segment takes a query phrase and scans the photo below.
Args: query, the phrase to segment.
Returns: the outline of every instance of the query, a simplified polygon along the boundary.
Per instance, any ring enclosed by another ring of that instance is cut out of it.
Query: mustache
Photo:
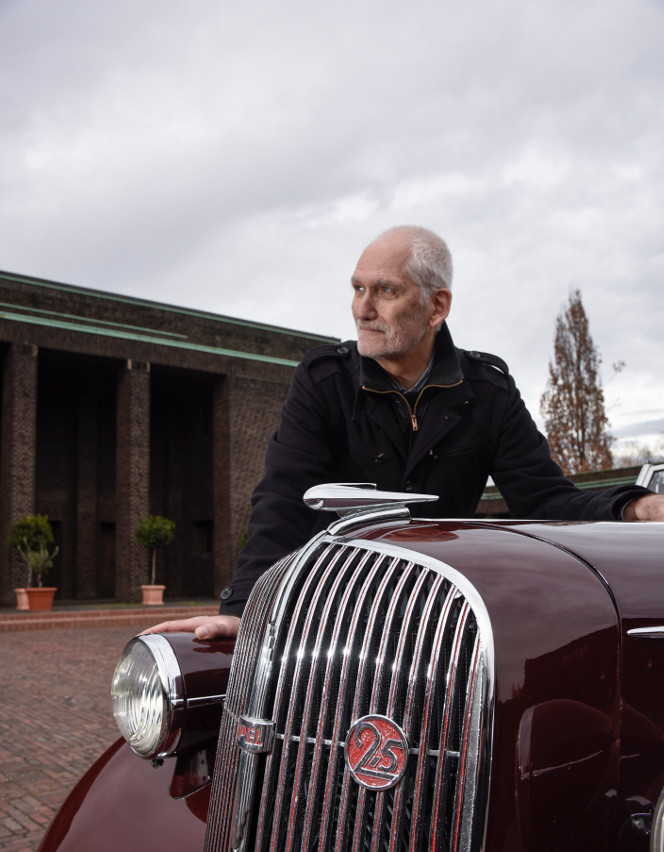
[[[365,330],[381,332],[386,333],[389,329],[387,325],[383,323],[377,322],[373,322],[356,320],[356,326],[357,330]]]

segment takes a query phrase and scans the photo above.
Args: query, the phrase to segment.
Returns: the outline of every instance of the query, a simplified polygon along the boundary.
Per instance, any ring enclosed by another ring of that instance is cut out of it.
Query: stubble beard
[[[426,333],[426,327],[421,327],[413,323],[401,323],[390,326],[380,323],[374,323],[370,324],[357,322],[358,348],[360,355],[378,360],[398,358],[406,353],[419,343]],[[368,344],[360,340],[362,326],[375,330],[370,332],[371,336]],[[376,339],[372,338],[377,333]]]

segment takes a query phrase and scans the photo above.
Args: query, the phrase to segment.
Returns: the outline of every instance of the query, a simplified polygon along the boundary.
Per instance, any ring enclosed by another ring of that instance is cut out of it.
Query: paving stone
[[[111,710],[109,693],[112,674],[125,644],[141,628],[120,624],[112,626],[85,626],[0,632],[0,741],[2,745],[2,770],[0,774],[0,849],[4,852],[35,852],[49,822],[74,785],[90,765],[118,736]]]

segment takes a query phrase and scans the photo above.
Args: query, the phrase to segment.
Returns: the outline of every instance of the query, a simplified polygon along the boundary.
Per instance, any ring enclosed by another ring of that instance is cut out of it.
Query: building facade
[[[158,581],[166,585],[166,598],[212,597],[229,581],[248,518],[250,494],[262,471],[266,442],[276,425],[294,367],[309,348],[332,339],[251,322],[0,272],[0,385],[2,404],[0,427],[0,605],[12,606],[16,587],[26,586],[25,566],[5,543],[12,523],[23,514],[48,514],[59,553],[45,583],[56,586],[60,600],[140,600],[140,585],[148,582],[148,555],[133,537],[139,522],[148,514],[161,514],[176,521],[176,538],[158,557]]]

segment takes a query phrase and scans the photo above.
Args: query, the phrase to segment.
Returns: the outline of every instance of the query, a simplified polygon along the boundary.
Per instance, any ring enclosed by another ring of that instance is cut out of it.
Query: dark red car
[[[40,852],[213,852],[228,852],[466,850],[553,852],[664,850],[664,524],[421,521],[412,518],[402,500],[414,497],[324,485],[306,497],[312,507],[338,510],[327,531],[273,567],[254,589],[236,644],[199,642],[184,634],[139,637],[129,644],[116,672],[112,691],[117,721],[130,745],[119,740],[87,773],[69,797],[42,842]]]

